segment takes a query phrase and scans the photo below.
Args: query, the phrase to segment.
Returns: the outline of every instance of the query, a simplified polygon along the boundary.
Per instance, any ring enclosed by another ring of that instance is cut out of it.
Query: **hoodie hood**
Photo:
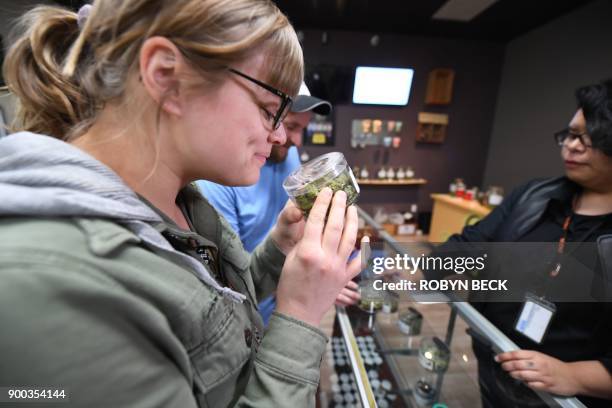
[[[51,137],[25,132],[19,132],[0,139],[0,216],[63,217],[81,217],[109,219],[125,227],[139,237],[147,247],[160,256],[195,271],[201,280],[234,301],[243,301],[245,296],[219,284],[202,264],[188,255],[175,250],[154,226],[164,221],[131,190],[115,172],[96,159],[72,145]]]

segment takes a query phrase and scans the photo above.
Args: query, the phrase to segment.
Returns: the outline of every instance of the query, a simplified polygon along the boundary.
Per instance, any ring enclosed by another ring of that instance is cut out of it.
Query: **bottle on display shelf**
[[[413,204],[410,206],[410,210],[404,213],[404,223],[401,229],[403,235],[415,235],[417,231],[418,227],[418,208],[417,204]]]
[[[464,197],[466,188],[465,182],[464,184],[463,179],[459,178],[455,180],[455,196],[458,197]]]
[[[405,173],[405,177],[408,179],[410,179],[414,178],[415,174],[414,169],[413,171],[412,167],[408,166],[406,169]]]
[[[400,167],[397,172],[396,175],[396,176],[398,180],[402,180],[407,177],[404,170],[403,167]]]
[[[495,207],[501,204],[503,200],[503,190],[501,187],[495,186],[491,186],[488,191],[486,195],[487,197],[487,204],[492,207]]]
[[[386,177],[386,169],[383,167],[381,167],[377,174],[378,179],[385,179]]]
[[[362,179],[368,179],[370,177],[369,173],[367,169],[368,168],[364,166],[361,170],[359,174],[359,177]]]
[[[470,189],[465,190],[464,196],[463,198],[467,200],[474,200],[477,196],[478,192],[478,188],[477,187],[473,187]]]
[[[395,179],[395,176],[396,174],[393,168],[391,167],[390,166],[386,173],[386,175],[387,179],[391,180]]]

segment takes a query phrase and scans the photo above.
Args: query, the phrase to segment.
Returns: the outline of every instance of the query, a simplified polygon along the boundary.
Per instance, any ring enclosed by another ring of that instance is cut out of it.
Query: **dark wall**
[[[360,203],[364,208],[370,209],[379,203],[390,209],[407,209],[410,203],[418,202],[421,210],[430,210],[432,205],[429,195],[435,192],[446,192],[453,177],[463,177],[469,185],[481,185],[484,171],[505,45],[492,42],[417,37],[394,35],[381,35],[378,47],[370,46],[370,33],[329,31],[327,45],[321,42],[321,31],[308,31],[304,32],[303,48],[307,65],[328,64],[343,66],[369,65],[413,68],[415,72],[409,102],[406,107],[380,107],[346,104],[335,105],[335,129],[336,143],[333,148],[306,146],[306,150],[312,157],[332,150],[343,151],[351,166],[367,166],[372,176],[382,164],[412,166],[418,177],[426,178],[430,183],[417,187],[384,187],[363,186]],[[364,150],[350,148],[351,120],[360,118],[376,118],[403,121],[402,142],[400,149],[387,149],[367,146]],[[424,102],[428,75],[431,70],[440,67],[455,69],[455,78],[452,103],[445,107],[427,107]],[[414,143],[418,113],[422,111],[448,113],[449,119],[446,141],[440,145]]]
[[[577,87],[612,77],[612,1],[600,0],[575,11],[510,42],[507,47],[488,159],[485,175],[485,183],[503,185],[507,191],[532,178],[561,175],[563,171],[558,149],[553,143],[552,134],[567,126],[576,109],[574,92]]]

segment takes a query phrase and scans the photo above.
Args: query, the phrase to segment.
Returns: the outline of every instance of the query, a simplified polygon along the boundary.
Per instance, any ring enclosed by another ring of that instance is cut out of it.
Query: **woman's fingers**
[[[341,294],[347,297],[356,301],[358,301],[361,297],[358,291],[346,287],[342,289]]]
[[[521,380],[525,382],[527,382],[542,381],[543,377],[541,373],[537,371],[525,370],[520,370],[516,371],[512,371],[509,373],[513,378]]]
[[[301,210],[289,199],[286,204],[281,213],[280,219],[281,217],[284,222],[289,223],[289,224],[299,222],[303,218],[303,214]]]
[[[543,382],[539,381],[530,381],[532,382],[527,382],[527,386],[535,390],[546,390],[548,389],[548,385]]]
[[[516,360],[531,359],[535,357],[536,353],[530,350],[514,350],[514,351],[497,354],[495,357],[495,361],[499,362],[503,362],[512,360]]]
[[[358,217],[356,208],[354,206],[350,206],[346,212],[344,227],[338,251],[339,256],[344,260],[348,259],[352,251],[353,251],[358,231]]]
[[[304,239],[310,242],[320,244],[325,222],[325,218],[330,203],[332,199],[332,191],[330,188],[326,187],[319,193],[311,210],[310,211],[304,230]]]
[[[537,370],[535,362],[532,360],[514,360],[505,362],[501,365],[502,369],[506,371],[529,370]]]
[[[323,234],[322,246],[324,251],[330,255],[338,253],[338,248],[344,227],[344,223],[346,207],[346,193],[342,190],[335,192]]]
[[[345,288],[338,296],[336,299],[336,304],[344,306],[353,305],[359,301],[360,297],[358,293],[352,291]],[[352,292],[354,293],[349,293]]]
[[[350,280],[345,287],[350,289],[357,290],[359,286],[357,283],[351,280]]]
[[[348,264],[346,271],[348,280],[353,278],[360,273],[363,269],[362,261],[361,256],[361,250]]]

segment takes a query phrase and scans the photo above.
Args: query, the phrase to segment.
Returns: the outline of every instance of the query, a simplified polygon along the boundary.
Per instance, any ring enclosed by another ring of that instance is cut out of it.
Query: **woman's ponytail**
[[[85,95],[73,78],[65,76],[62,72],[66,56],[79,35],[79,30],[76,13],[56,7],[40,6],[29,11],[20,19],[16,28],[19,32],[8,52],[3,67],[3,72],[9,91],[15,94],[19,101],[12,131],[24,130],[56,137],[65,140],[73,127],[82,121],[82,107],[86,106]]]

